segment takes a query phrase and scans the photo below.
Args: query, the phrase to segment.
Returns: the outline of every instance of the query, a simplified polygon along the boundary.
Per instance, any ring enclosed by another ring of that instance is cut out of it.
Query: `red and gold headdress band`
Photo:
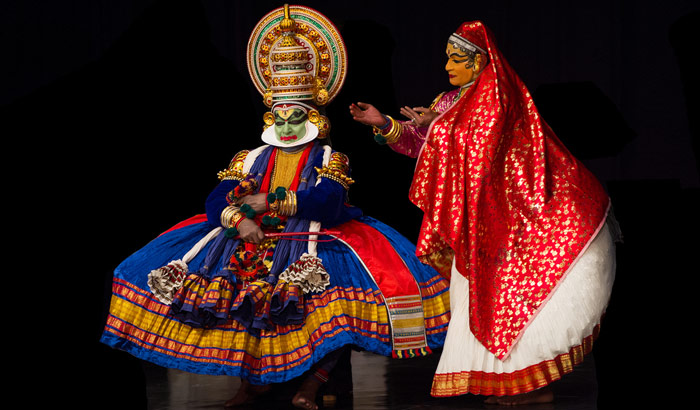
[[[312,111],[317,109],[312,106],[298,101],[291,101],[287,102],[282,102],[274,103],[269,112],[273,112],[282,110],[299,109],[303,111],[307,114]]]

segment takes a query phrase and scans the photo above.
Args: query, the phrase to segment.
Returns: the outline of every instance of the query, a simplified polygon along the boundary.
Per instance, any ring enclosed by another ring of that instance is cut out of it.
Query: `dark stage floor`
[[[391,359],[364,352],[352,352],[353,397],[337,402],[334,408],[371,410],[394,409],[480,409],[484,408],[497,409],[503,407],[483,404],[483,398],[470,395],[446,399],[432,398],[429,393],[432,376],[440,354],[423,358],[404,360]],[[239,384],[239,378],[220,376],[206,376],[165,369],[144,363],[147,382],[148,410],[213,409],[223,408],[222,404],[234,394]],[[594,358],[590,355],[575,371],[552,385],[555,395],[555,403],[549,404],[519,406],[523,409],[552,409],[583,410],[596,409],[597,384]],[[295,389],[280,388],[273,391],[268,399],[245,407],[249,409],[292,409],[290,401]]]

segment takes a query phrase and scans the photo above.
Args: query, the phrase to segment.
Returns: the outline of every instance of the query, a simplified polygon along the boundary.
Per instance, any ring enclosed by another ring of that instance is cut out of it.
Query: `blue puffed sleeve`
[[[332,227],[362,216],[362,210],[347,203],[347,190],[350,183],[340,184],[338,180],[351,181],[350,178],[328,178],[323,175],[329,172],[338,172],[349,177],[350,171],[348,156],[334,150],[328,167],[323,167],[323,151],[311,161],[316,170],[321,169],[321,174],[314,171],[320,180],[318,184],[297,192],[297,211],[296,216],[305,219],[321,222],[324,227]]]
[[[231,191],[238,185],[239,181],[235,180],[224,180],[218,184],[216,188],[209,194],[205,204],[206,213],[209,224],[213,227],[221,226],[220,219],[221,212],[229,205],[226,199],[227,194]]]
[[[362,212],[359,208],[346,204],[346,199],[347,195],[346,188],[339,183],[326,178],[321,178],[321,181],[315,186],[302,191],[297,191],[297,211],[296,216],[305,219],[321,222],[323,226],[328,227],[335,226],[355,218],[362,216]]]

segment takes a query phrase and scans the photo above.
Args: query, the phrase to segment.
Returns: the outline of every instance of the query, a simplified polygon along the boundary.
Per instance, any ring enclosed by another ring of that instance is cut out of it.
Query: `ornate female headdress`
[[[278,102],[305,101],[317,106],[325,106],[335,97],[342,87],[346,77],[347,61],[346,47],[338,31],[331,21],[316,11],[307,7],[286,5],[270,12],[261,19],[251,34],[247,49],[247,62],[250,75],[257,89],[263,96],[264,103],[269,107]]]
[[[464,23],[458,28],[459,29],[448,38],[448,43],[466,53],[473,58],[478,53],[487,56],[488,52],[477,44],[485,44],[483,36],[481,32],[472,28],[473,23]]]

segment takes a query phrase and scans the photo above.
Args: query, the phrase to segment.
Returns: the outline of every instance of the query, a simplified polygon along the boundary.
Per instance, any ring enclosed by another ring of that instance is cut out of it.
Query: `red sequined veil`
[[[418,160],[409,199],[425,213],[415,254],[445,274],[449,274],[453,257],[457,271],[469,280],[470,327],[473,334],[486,348],[500,359],[506,358],[522,333],[605,222],[610,202],[600,183],[564,146],[540,116],[526,87],[497,49],[490,30],[479,21],[462,24],[457,34],[487,51],[488,62],[474,83],[454,105],[434,121]]]

